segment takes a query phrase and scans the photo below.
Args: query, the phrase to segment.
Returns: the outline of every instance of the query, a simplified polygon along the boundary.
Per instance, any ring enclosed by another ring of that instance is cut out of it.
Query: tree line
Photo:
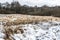
[[[16,2],[11,2],[11,4],[7,3],[9,2],[4,3],[0,3],[0,14],[22,14],[33,15],[46,16],[55,16],[60,17],[60,6],[48,7],[50,6],[44,5],[41,7],[34,6],[34,7],[29,6],[25,5],[22,6],[18,1],[14,1]]]

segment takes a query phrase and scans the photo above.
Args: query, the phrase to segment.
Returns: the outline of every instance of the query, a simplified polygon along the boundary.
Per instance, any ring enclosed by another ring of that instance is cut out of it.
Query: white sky
[[[46,5],[53,6],[60,5],[60,0],[17,0],[15,1],[19,1],[21,5],[25,5],[24,4],[31,6],[35,6],[35,5],[39,6]],[[14,0],[0,0],[1,3],[3,3],[7,1],[8,2],[10,3]]]

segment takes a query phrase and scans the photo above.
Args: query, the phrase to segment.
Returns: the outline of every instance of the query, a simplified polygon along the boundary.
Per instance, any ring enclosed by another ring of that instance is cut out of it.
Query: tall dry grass
[[[32,23],[36,23],[44,21],[60,21],[60,18],[56,17],[48,16],[36,16],[24,15],[11,15],[3,17],[2,18],[1,16],[0,21],[2,21],[6,22],[6,25],[16,25],[21,24]]]
[[[5,32],[3,33],[7,36],[4,37],[5,40],[13,40],[15,39],[11,36],[16,33],[16,34],[19,33],[23,34],[24,33],[23,26],[19,25],[22,24],[35,23],[41,22],[44,21],[60,21],[60,18],[49,16],[36,16],[24,15],[10,15],[8,16],[0,17],[0,21],[4,22],[3,23]],[[26,30],[26,29],[25,28],[25,30]]]

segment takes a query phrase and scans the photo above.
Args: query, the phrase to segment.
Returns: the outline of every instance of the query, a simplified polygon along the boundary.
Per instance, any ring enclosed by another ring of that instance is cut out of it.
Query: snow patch
[[[34,24],[27,24],[23,25],[23,28],[21,28],[25,31],[24,32],[23,34],[19,33],[16,34],[15,32],[12,36],[15,40],[60,40],[60,24],[59,26],[60,23],[58,22],[40,22],[42,23]],[[2,31],[1,33],[2,30],[0,30],[0,40],[4,40],[3,37],[4,39],[5,35]],[[2,27],[1,29],[3,29]],[[56,24],[57,24],[57,25],[56,26]],[[47,28],[48,28],[48,29],[47,30]]]

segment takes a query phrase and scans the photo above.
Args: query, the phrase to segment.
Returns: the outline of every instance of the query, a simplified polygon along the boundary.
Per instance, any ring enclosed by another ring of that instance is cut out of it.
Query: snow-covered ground
[[[60,40],[60,22],[59,22],[53,21],[55,22],[40,22],[37,24],[24,24],[22,29],[25,31],[21,34],[22,33],[15,33],[12,35],[10,36],[15,40]],[[6,36],[3,32],[4,32],[4,27],[3,29],[4,25],[3,27],[2,23],[0,23],[0,40],[4,40],[5,35]]]

